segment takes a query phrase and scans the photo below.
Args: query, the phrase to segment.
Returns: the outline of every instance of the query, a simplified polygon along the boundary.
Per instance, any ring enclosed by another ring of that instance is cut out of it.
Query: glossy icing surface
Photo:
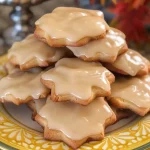
[[[50,81],[54,83],[55,85],[55,92],[57,95],[66,94],[70,94],[83,100],[87,100],[87,99],[91,98],[92,94],[93,94],[92,87],[97,87],[109,92],[110,92],[110,83],[108,79],[108,76],[112,75],[113,76],[110,72],[99,63],[95,63],[85,62],[77,58],[63,58],[56,63],[55,68],[49,70],[42,75],[42,79],[46,81]]]
[[[51,129],[58,130],[62,132],[68,137],[74,140],[79,140],[88,136],[100,134],[104,132],[104,126],[106,119],[109,119],[113,114],[112,110],[111,109],[102,97],[94,100],[93,102],[86,106],[75,104],[71,102],[64,102],[58,103],[51,101],[53,100],[48,99],[46,103],[42,108],[39,113],[39,115],[47,120],[48,125],[49,129]]]
[[[37,59],[38,62],[41,63],[46,61],[47,62],[55,62],[61,58],[65,56],[67,49],[68,48],[53,48],[49,46],[43,42],[40,41],[35,38],[33,34],[32,34],[27,37],[27,38],[20,42],[15,42],[11,48],[10,49],[8,53],[8,57],[9,59],[13,56],[15,56],[16,61],[21,65],[26,63],[34,58]]]
[[[137,52],[133,50],[129,49],[128,51],[118,57],[116,61],[112,64],[115,68],[119,69],[127,73],[132,76],[134,76],[141,70],[146,67],[147,71],[150,65],[150,62],[140,54]]]
[[[115,60],[118,54],[122,47],[126,45],[125,36],[122,32],[114,28],[110,28],[108,32],[104,38],[90,42],[87,44],[83,46],[79,47],[72,47],[68,46],[69,49],[78,57],[82,56],[86,56],[87,58],[96,57],[98,56],[99,58],[99,60],[106,60],[110,59],[114,57],[114,61]]]
[[[85,14],[83,13],[95,16],[99,16],[103,18],[104,18],[103,12],[98,10],[91,10],[79,8],[73,7],[58,7],[54,9],[53,12],[58,13],[66,12],[69,13],[77,12],[81,13]]]
[[[131,102],[139,107],[148,108],[150,108],[150,75],[145,76],[140,78],[133,77],[135,78],[125,78],[121,77],[115,81],[116,82],[112,84],[112,92],[111,97],[116,97],[124,99]]]
[[[80,10],[73,11],[76,9],[70,10],[70,8],[68,12],[68,8],[66,8],[66,11],[57,11],[58,9],[57,7],[57,9],[52,12],[53,13],[46,14],[43,16],[38,20],[37,20],[35,24],[53,39],[65,39],[71,42],[76,42],[86,37],[90,37],[102,35],[106,33],[106,29],[107,31],[109,28],[107,24],[102,17],[100,17],[96,15],[91,15],[91,11],[86,10],[83,11],[79,9]]]
[[[21,72],[18,72],[11,74],[5,77],[0,80],[0,98],[4,100],[7,95],[12,95],[16,98],[23,100],[27,99],[30,95],[31,96],[35,99],[39,99],[40,95],[49,91],[40,81],[41,73],[22,72]]]

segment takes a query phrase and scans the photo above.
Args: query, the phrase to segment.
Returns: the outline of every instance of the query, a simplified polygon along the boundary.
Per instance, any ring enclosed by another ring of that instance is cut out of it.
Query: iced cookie
[[[17,105],[24,103],[26,103],[31,100],[35,99],[46,98],[50,91],[50,90],[45,87],[40,81],[41,75],[42,73],[21,72],[15,72],[15,73],[8,75],[0,80],[0,101],[3,102],[11,102]]]
[[[117,56],[123,53],[128,50],[128,48],[125,39],[125,34],[120,31],[114,28],[110,28],[105,37],[101,39],[92,41],[85,45],[80,47],[74,47],[68,46],[68,47],[74,54],[76,56],[86,61],[98,61],[103,62],[112,63],[116,60]]]
[[[67,50],[68,52],[67,48],[53,48],[35,38],[33,34],[30,35],[22,41],[20,42],[15,42],[8,52],[8,58],[11,63],[20,67],[21,70],[26,70],[31,68],[40,66],[41,67],[46,67],[52,64],[53,64],[63,57],[66,56]]]
[[[77,58],[64,58],[60,60],[55,64],[55,68],[53,68],[49,70],[43,74],[41,80],[44,85],[51,89],[51,99],[54,101],[70,101],[81,104],[86,105],[88,104],[95,99],[95,97],[101,96],[101,97],[110,95],[111,92],[110,85],[115,79],[114,75],[100,64],[100,63],[85,62]]]
[[[79,9],[73,9],[71,12],[71,9],[66,8],[66,11],[56,11],[60,8],[55,9],[52,13],[46,14],[36,21],[35,26],[36,24],[36,29],[34,33],[37,38],[42,41],[43,41],[53,47],[74,46],[81,46],[87,44],[89,41],[98,39],[104,37],[109,28],[109,27],[103,18],[97,15],[90,15],[93,14],[93,11],[87,11]]]
[[[104,99],[105,98],[96,98],[96,100],[86,106],[84,106],[70,102],[65,102],[57,103],[52,101],[48,99],[46,103],[41,109],[36,116],[35,119],[40,125],[44,127],[44,138],[48,140],[57,141],[62,141],[69,145],[70,146],[75,149],[82,145],[82,144],[88,140],[100,140],[104,138],[104,133],[105,127],[109,125],[114,123],[116,120],[116,116],[107,103]]]
[[[127,78],[121,77],[117,79],[116,80],[112,85],[111,88],[112,88],[112,92],[110,97],[108,97],[108,101],[112,104],[119,108],[125,109],[129,109],[138,114],[142,116],[143,116],[150,111],[150,75],[147,75],[140,78],[135,78],[137,77],[131,78]]]
[[[129,49],[128,51],[123,54],[119,56],[115,62],[111,64],[106,64],[105,66],[112,71],[122,74],[126,75],[137,76],[135,75],[139,76],[147,75],[150,70],[150,62],[140,54],[137,52],[133,50]]]
[[[29,108],[33,111],[33,116],[32,114],[33,119],[33,121],[35,117],[40,110],[46,103],[46,99],[41,99],[37,100],[33,100],[28,102],[27,104]],[[134,112],[129,111],[131,110],[124,109],[120,109],[112,105],[110,105],[110,107],[113,111],[115,113],[117,120],[115,121],[118,121],[124,118],[126,118],[134,114],[132,113]]]

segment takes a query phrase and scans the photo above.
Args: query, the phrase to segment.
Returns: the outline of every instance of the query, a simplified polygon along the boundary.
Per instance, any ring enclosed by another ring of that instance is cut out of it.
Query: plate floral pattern
[[[52,150],[50,149],[57,150],[70,150],[70,149],[67,145],[62,142],[53,142],[47,141],[43,139],[42,133],[33,130],[29,128],[24,125],[19,123],[13,119],[12,120],[12,116],[8,114],[5,110],[2,103],[1,105],[0,103],[0,142],[2,142],[11,147],[18,148],[16,149],[23,150]],[[107,134],[105,138],[101,141],[95,141],[87,143],[86,143],[77,150],[119,150],[117,149],[124,150],[129,150],[140,147],[140,146],[145,145],[145,147],[138,148],[142,150],[144,149],[142,148],[150,148],[150,113],[143,117],[136,117],[136,119],[128,125],[123,128],[114,131]],[[0,58],[0,74],[2,77],[5,73],[5,69],[4,71],[3,63],[7,61],[6,56],[4,56]],[[0,146],[0,148],[5,149],[5,146]]]

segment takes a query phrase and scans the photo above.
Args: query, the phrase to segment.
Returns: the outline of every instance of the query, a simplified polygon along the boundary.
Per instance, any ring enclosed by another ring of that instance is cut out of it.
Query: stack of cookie
[[[120,31],[108,26],[101,11],[72,8],[60,7],[53,10],[53,12],[43,16],[35,23],[36,27],[35,32],[22,41],[14,43],[8,53],[8,57],[9,61],[6,65],[8,75],[0,80],[0,98],[1,102],[11,102],[17,105],[28,103],[29,107],[33,110],[34,118],[44,129],[44,138],[53,141],[63,141],[73,148],[77,148],[88,140],[100,140],[104,138],[104,133],[105,127],[114,123],[119,119],[128,115],[128,109],[142,116],[150,111],[150,62],[134,50],[128,49],[124,34]]]

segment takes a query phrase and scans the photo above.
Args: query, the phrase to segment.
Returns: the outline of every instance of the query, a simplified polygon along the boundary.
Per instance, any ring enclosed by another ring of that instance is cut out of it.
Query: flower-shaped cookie
[[[53,48],[35,38],[33,34],[31,34],[25,39],[23,41],[14,43],[12,47],[10,49],[8,53],[8,58],[12,64],[17,65],[23,70],[30,69],[30,68],[39,66],[42,67],[46,67],[52,64],[57,61],[61,58],[65,56],[68,50],[66,49],[68,48]]]
[[[117,56],[123,53],[128,50],[128,48],[125,39],[125,35],[120,31],[114,28],[110,28],[105,37],[101,39],[92,41],[85,45],[80,47],[72,47],[68,46],[68,47],[74,54],[76,56],[86,61],[98,61],[110,63],[114,62],[116,60]]]
[[[85,62],[77,58],[64,58],[60,60],[55,64],[55,68],[53,68],[49,70],[43,74],[41,80],[44,85],[51,89],[51,99],[54,101],[66,101],[68,100],[77,103],[85,105],[89,104],[92,101],[98,96],[107,96],[111,94],[110,84],[115,81],[114,80],[115,78],[113,74],[105,68],[99,63],[97,63]]]
[[[115,72],[126,75],[134,76],[138,75],[136,76],[142,76],[148,74],[150,70],[150,64],[149,60],[148,60],[140,54],[137,52],[133,50],[129,49],[128,51],[123,54],[119,56],[115,62],[111,64],[106,64],[105,66],[109,69]]]
[[[112,91],[111,96],[108,97],[108,101],[114,105],[119,108],[125,109],[129,109],[142,116],[143,116],[150,111],[150,75],[147,75],[140,78],[135,77],[129,78],[121,77],[117,78],[115,82],[112,85]]]
[[[36,21],[36,29],[34,33],[37,38],[47,43],[51,46],[55,47],[70,46],[79,46],[84,45],[90,41],[91,40],[98,39],[104,36],[109,28],[109,27],[102,17],[98,15],[95,12],[82,9],[71,9],[73,10],[66,8],[59,8],[55,9],[52,13],[46,14]],[[63,10],[67,9],[66,10],[66,11]]]
[[[40,81],[40,78],[42,73],[24,72],[17,72],[13,73],[4,77],[0,80],[0,101],[3,102],[11,102],[17,105],[24,103],[26,103],[31,100],[36,99],[45,98],[49,94],[50,90],[45,87]]]
[[[79,147],[81,145],[88,140],[100,140],[104,138],[104,133],[105,127],[109,125],[114,123],[116,120],[116,116],[107,103],[104,99],[104,98],[101,97],[97,98],[93,102],[86,106],[87,107],[77,104],[76,104],[69,102],[64,102],[58,103],[54,102],[49,99],[48,98],[46,103],[41,109],[38,113],[38,115],[36,115],[35,120],[44,127],[44,138],[49,140],[56,141],[63,141],[70,146],[75,149]]]

